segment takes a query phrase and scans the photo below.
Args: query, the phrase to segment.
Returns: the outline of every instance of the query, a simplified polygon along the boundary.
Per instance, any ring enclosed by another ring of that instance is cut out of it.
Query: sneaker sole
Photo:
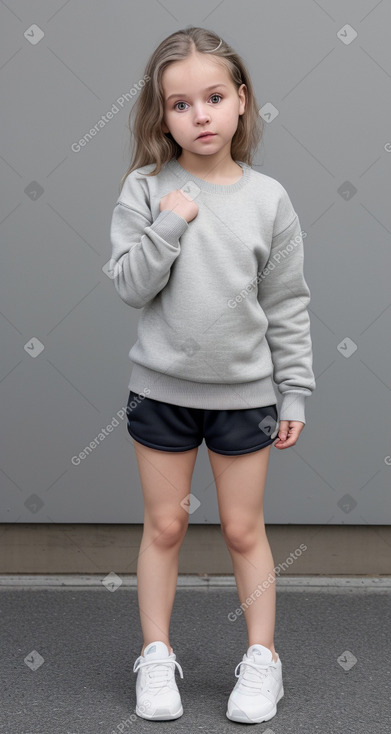
[[[154,714],[150,716],[145,713],[140,711],[136,705],[136,713],[139,717],[144,718],[150,720],[170,720],[178,718],[183,715],[183,709],[182,704],[178,711],[174,713],[170,712],[167,708],[160,707],[160,708],[156,710]]]
[[[226,715],[228,719],[239,722],[244,723],[259,723],[270,720],[276,715],[277,711],[277,704],[281,699],[284,695],[284,691],[283,686],[277,698],[276,704],[273,709],[269,712],[257,718],[251,718],[246,715],[243,711],[237,708],[233,708],[230,714],[227,707]]]

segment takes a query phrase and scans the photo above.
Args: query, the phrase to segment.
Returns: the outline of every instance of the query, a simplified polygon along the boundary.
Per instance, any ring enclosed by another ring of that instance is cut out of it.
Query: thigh
[[[217,495],[221,526],[223,531],[230,524],[243,524],[244,528],[263,522],[263,504],[271,444],[255,452],[233,456],[224,455],[214,452],[208,448],[209,458],[216,485]]]
[[[183,452],[170,452],[153,449],[144,445],[133,439],[144,499],[145,522],[149,522],[156,527],[161,524],[165,525],[170,520],[179,520],[187,526],[189,515],[185,505],[180,504],[190,492],[192,475],[199,447]]]

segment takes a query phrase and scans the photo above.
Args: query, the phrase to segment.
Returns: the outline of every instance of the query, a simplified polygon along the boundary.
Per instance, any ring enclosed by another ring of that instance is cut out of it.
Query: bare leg
[[[169,638],[170,621],[177,585],[179,551],[188,527],[189,513],[179,504],[189,492],[198,448],[183,452],[168,452],[152,449],[132,439],[134,444],[144,499],[144,525],[137,566],[137,586],[140,618],[144,642],[141,653],[151,641],[162,640],[172,652]]]
[[[216,485],[222,532],[232,559],[235,578],[240,602],[243,606],[248,633],[248,644],[262,644],[272,651],[274,659],[278,658],[274,646],[274,635],[276,600],[274,562],[265,530],[263,511],[263,500],[271,445],[252,453],[236,456],[221,455],[208,449],[210,461]],[[261,592],[258,596],[254,593],[257,588]]]

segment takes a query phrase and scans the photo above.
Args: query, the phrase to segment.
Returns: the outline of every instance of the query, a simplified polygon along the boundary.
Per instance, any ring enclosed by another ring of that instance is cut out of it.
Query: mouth
[[[213,133],[202,133],[197,139],[207,138],[211,138],[215,136],[215,134]]]

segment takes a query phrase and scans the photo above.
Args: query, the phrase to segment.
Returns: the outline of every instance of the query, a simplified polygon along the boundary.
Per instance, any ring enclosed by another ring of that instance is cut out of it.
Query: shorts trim
[[[171,447],[161,446],[145,440],[140,438],[128,429],[128,431],[131,436],[140,443],[150,448],[163,451],[170,452],[184,452],[200,446],[202,442],[194,446],[184,447]]]
[[[248,453],[252,453],[262,449],[270,445],[275,441],[277,437],[276,437],[261,445],[247,449],[236,451],[238,450],[230,451],[222,451],[214,449],[207,444],[207,447],[212,451],[219,454],[226,455],[243,455]]]

